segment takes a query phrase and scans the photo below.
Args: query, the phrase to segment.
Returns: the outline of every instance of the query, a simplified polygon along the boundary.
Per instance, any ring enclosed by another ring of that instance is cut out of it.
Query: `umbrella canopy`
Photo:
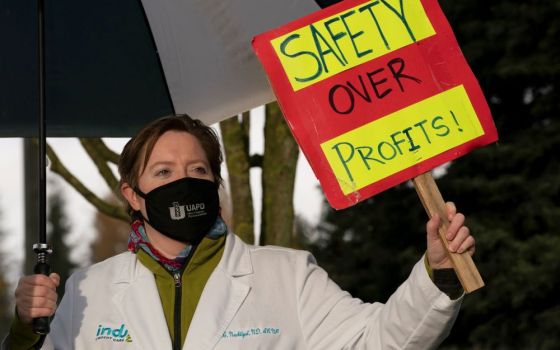
[[[252,52],[250,41],[253,36],[319,9],[313,0],[276,1],[272,0],[206,0],[202,1],[160,0],[99,0],[93,3],[58,0],[45,2],[45,55],[47,135],[61,137],[106,137],[129,136],[150,120],[172,113],[186,113],[207,123],[213,123],[270,101],[274,99],[263,71]],[[0,137],[24,137],[37,136],[38,95],[37,78],[37,2],[28,0],[0,0]]]

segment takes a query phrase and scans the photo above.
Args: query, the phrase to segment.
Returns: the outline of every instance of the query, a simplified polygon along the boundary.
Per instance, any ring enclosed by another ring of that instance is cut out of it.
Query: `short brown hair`
[[[119,188],[125,183],[134,188],[138,186],[138,179],[140,174],[144,171],[153,150],[153,148],[158,139],[167,131],[184,131],[194,136],[200,143],[206,155],[217,186],[219,187],[223,181],[221,174],[221,165],[223,158],[218,137],[214,130],[197,119],[193,119],[187,115],[173,115],[160,118],[143,127],[135,136],[131,138],[125,146],[119,159],[118,170],[121,178],[119,184]],[[133,209],[128,205],[128,213],[133,217]],[[142,154],[145,156],[141,159]]]

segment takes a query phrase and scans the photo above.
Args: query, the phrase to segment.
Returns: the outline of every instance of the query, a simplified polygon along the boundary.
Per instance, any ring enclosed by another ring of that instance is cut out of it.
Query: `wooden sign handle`
[[[448,253],[454,267],[454,269],[466,293],[472,292],[484,286],[484,283],[470,255],[466,252],[460,254],[458,253],[449,252],[448,242],[445,236],[449,223],[445,203],[439,190],[430,172],[418,176],[412,179],[413,183],[423,205],[430,218],[437,213],[441,219],[442,223],[438,231],[441,239]]]

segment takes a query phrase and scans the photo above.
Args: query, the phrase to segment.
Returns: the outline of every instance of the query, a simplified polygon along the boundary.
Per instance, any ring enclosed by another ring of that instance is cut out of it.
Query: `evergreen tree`
[[[9,291],[9,288],[3,276],[0,276],[0,339],[4,339],[9,330],[10,323],[13,316],[13,310],[10,306],[8,295]]]
[[[92,263],[97,263],[127,250],[127,244],[131,228],[129,223],[116,219],[98,211],[95,215],[94,226],[96,233],[96,237],[92,242],[90,246],[91,252],[91,259]],[[118,205],[120,201],[112,194],[104,198],[105,201],[112,204]]]
[[[385,301],[388,297],[408,275],[413,265],[421,256],[425,247],[424,219],[426,215],[413,189],[406,185],[401,185],[382,193],[348,209],[336,211],[325,204],[325,212],[322,222],[317,229],[317,237],[310,246],[320,265],[328,271],[333,279],[354,296],[366,301]]]
[[[560,149],[560,66],[557,61],[560,51],[557,40],[560,36],[560,3],[551,1],[514,3],[503,1],[492,2],[491,6],[481,1],[447,1],[446,7],[467,57],[470,61],[488,98],[500,135],[499,145],[480,150],[454,163],[448,174],[440,183],[442,190],[456,195],[465,211],[470,214],[470,225],[477,234],[477,260],[487,284],[485,288],[466,299],[463,312],[454,331],[454,337],[466,344],[491,349],[507,348],[542,349],[557,349],[560,345],[560,303],[555,295],[560,285],[556,272],[560,264],[560,235],[558,229],[560,217],[560,160],[557,154]]]
[[[51,271],[58,273],[61,278],[61,283],[57,290],[60,301],[64,293],[65,282],[70,275],[72,271],[76,266],[70,259],[70,249],[68,241],[68,236],[70,232],[70,225],[64,209],[65,203],[60,189],[54,186],[55,190],[49,195],[48,202],[48,230],[47,234],[49,238],[50,244],[54,252],[50,257],[50,261]]]
[[[7,264],[5,260],[5,256],[2,250],[0,250],[0,340],[4,338],[8,331],[12,316],[13,316],[13,309],[10,302],[10,297],[11,291],[9,286],[3,273],[3,271],[6,271]],[[0,247],[4,246],[2,245],[5,238],[5,232],[0,228]],[[0,220],[1,218],[1,211],[0,213]]]
[[[459,0],[441,2],[461,46],[487,97],[501,138],[497,144],[481,149],[453,162],[438,183],[445,199],[454,201],[468,217],[467,223],[477,240],[476,264],[486,282],[486,287],[466,297],[457,322],[443,348],[464,349],[557,349],[560,345],[560,304],[556,295],[560,285],[557,275],[560,252],[560,158],[557,154],[560,149],[560,126],[558,120],[560,109],[560,47],[556,44],[560,35],[560,3],[531,1],[516,3],[500,0],[491,2]],[[311,246],[319,261],[339,284],[364,300],[385,300],[407,276],[411,266],[425,249],[424,214],[414,190],[406,185],[401,185],[340,213],[326,207],[323,225],[318,228],[319,239]]]
[[[13,310],[10,306],[8,294],[9,294],[9,287],[5,281],[4,276],[0,276],[0,340],[4,339],[9,330],[10,323],[13,316]]]

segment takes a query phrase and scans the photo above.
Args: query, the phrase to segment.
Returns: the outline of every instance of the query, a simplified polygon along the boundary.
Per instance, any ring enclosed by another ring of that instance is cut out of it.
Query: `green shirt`
[[[191,322],[199,300],[205,285],[209,277],[221,259],[224,250],[225,242],[225,235],[216,239],[205,237],[196,249],[192,257],[183,271],[181,278],[181,349],[183,345]],[[142,250],[139,250],[137,254],[139,261],[154,273],[156,283],[171,339],[174,341],[174,321],[175,291],[176,291],[174,278],[172,274]]]

